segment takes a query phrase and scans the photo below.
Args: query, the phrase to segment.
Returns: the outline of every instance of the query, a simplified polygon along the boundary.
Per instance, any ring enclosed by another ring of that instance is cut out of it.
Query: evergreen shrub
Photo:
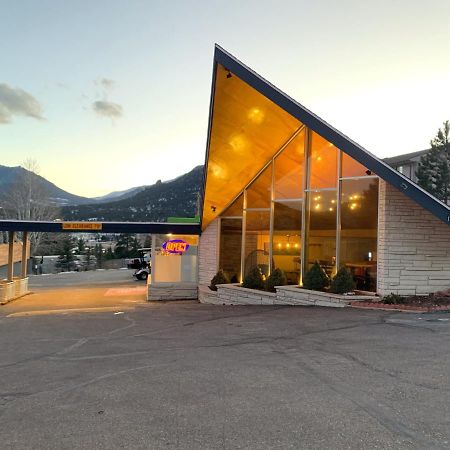
[[[338,294],[342,294],[353,291],[355,287],[355,283],[352,275],[350,271],[347,267],[344,266],[339,269],[337,273],[333,279],[330,286],[330,292]]]
[[[405,298],[399,295],[392,293],[388,295],[384,297],[383,296],[382,303],[385,304],[390,304],[394,305],[401,304],[405,303]]]
[[[287,283],[287,278],[283,270],[276,268],[269,276],[266,281],[266,287],[267,291],[272,292],[276,292],[275,287],[275,286],[279,286],[286,285]]]
[[[306,273],[303,282],[303,286],[305,289],[321,291],[328,287],[330,282],[328,275],[325,272],[320,265],[317,260],[310,269]]]
[[[265,283],[260,269],[258,266],[254,266],[244,278],[242,286],[246,288],[253,289],[264,290],[265,286]]]
[[[221,269],[219,269],[219,270],[216,274],[211,280],[211,282],[209,288],[214,291],[217,291],[217,285],[220,284],[226,284],[230,283],[230,280],[227,274]]]

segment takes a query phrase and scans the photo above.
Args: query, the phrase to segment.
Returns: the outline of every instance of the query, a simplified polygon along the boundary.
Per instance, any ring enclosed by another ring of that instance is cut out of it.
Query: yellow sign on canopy
[[[62,225],[62,229],[65,230],[102,230],[102,223],[94,222],[63,222]]]

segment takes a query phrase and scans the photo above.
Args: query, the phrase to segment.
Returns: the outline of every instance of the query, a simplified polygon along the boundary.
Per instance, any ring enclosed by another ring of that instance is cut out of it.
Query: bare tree
[[[36,221],[53,220],[57,215],[58,209],[51,201],[43,178],[39,176],[39,167],[36,160],[29,158],[24,161],[22,169],[12,184],[5,201],[5,209],[10,219]],[[32,232],[29,235],[31,247],[31,253],[32,255],[38,246],[41,239],[42,233]]]

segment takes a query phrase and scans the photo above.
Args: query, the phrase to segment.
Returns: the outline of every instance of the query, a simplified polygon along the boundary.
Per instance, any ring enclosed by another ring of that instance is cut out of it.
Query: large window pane
[[[243,213],[243,194],[241,194],[224,212],[221,216],[224,217],[242,217]]]
[[[309,225],[307,235],[307,263],[305,267],[308,269],[317,260],[329,276],[335,272],[336,258],[336,199],[337,191],[331,191],[307,192],[307,212]]]
[[[253,267],[258,266],[266,277],[269,272],[269,242],[270,220],[270,211],[246,211],[246,218],[245,250],[244,255],[244,276],[246,276]]]
[[[274,202],[274,209],[273,251],[272,251],[274,268],[282,269],[285,273],[287,278],[288,284],[298,284],[300,280],[300,273],[301,261],[300,257],[301,251],[302,207],[302,202]]]
[[[303,197],[303,190],[302,186],[304,173],[304,144],[305,136],[303,130],[282,152],[275,160],[274,165],[274,199],[297,199]]]
[[[342,177],[351,177],[366,176],[371,174],[366,167],[362,165],[354,159],[346,154],[347,153],[342,152]]]
[[[247,208],[270,208],[271,196],[272,174],[272,164],[270,164],[247,189]]]
[[[219,262],[219,268],[225,271],[230,276],[231,282],[239,282],[240,278],[241,260],[242,225],[242,219],[232,219],[222,218],[221,220]]]
[[[338,152],[335,146],[319,135],[313,132],[312,135],[312,139],[310,159],[310,175],[309,186],[311,189],[330,188],[335,188],[337,185],[337,162]]]
[[[358,288],[372,291],[376,291],[377,232],[378,208],[378,179],[342,180],[341,210],[340,264],[348,267],[352,272]]]

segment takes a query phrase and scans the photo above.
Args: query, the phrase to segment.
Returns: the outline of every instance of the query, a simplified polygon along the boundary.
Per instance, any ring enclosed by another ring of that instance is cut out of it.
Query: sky
[[[18,166],[30,157],[38,162],[41,175],[71,193],[91,197],[173,178],[204,162],[210,98],[213,51],[216,42],[285,92],[377,156],[384,157],[426,149],[444,120],[450,119],[450,1],[446,0],[339,0],[225,0],[193,1],[87,0],[0,0],[0,165]]]

